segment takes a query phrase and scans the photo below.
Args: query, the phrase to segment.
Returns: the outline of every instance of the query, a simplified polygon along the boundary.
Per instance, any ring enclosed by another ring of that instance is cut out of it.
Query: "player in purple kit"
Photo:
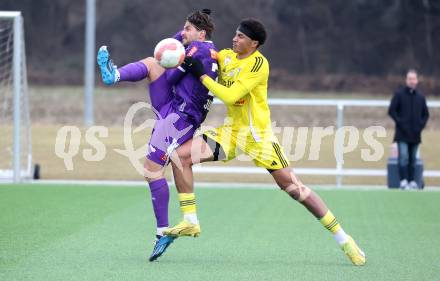
[[[164,69],[154,58],[150,57],[118,68],[113,64],[106,46],[99,48],[97,60],[100,67],[103,82],[107,85],[111,85],[124,81],[136,82],[148,78],[149,85],[150,100],[156,114],[157,118],[149,143],[149,147],[144,165],[145,177],[150,187],[152,202],[157,224],[156,239],[155,246],[149,260],[154,261],[163,254],[174,238],[163,235],[163,231],[169,226],[168,219],[169,188],[164,175],[164,168],[168,165],[171,155],[177,147],[193,137],[194,133],[206,117],[213,98],[199,80],[186,73],[184,64],[175,69]],[[214,29],[214,25],[210,16],[210,10],[192,12],[187,18],[183,30],[177,34],[174,38],[182,42],[186,49],[186,56],[191,56],[202,61],[205,70],[211,78],[216,79],[217,75],[217,62],[216,58],[217,52],[213,43],[209,40]]]

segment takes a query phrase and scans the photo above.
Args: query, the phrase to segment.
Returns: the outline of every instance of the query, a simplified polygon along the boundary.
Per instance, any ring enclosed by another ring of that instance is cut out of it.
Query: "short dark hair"
[[[210,15],[211,14],[211,10],[207,9],[203,9],[202,11],[196,11],[192,13],[188,16],[186,20],[193,25],[199,30],[205,30],[207,39],[211,39],[212,35],[212,31],[213,32],[215,27],[212,19]]]
[[[238,30],[242,32],[246,35],[253,40],[258,41],[259,45],[257,46],[260,46],[264,44],[266,40],[267,34],[266,30],[263,24],[258,20],[254,18],[247,18],[242,20],[239,26]]]

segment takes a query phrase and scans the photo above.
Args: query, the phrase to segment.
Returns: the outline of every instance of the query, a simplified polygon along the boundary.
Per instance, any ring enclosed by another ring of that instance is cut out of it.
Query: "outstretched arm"
[[[205,74],[200,78],[203,85],[211,92],[226,104],[233,104],[248,93],[250,91],[238,80],[229,88],[218,83]]]
[[[233,104],[250,92],[268,76],[267,62],[261,67],[267,71],[259,70],[261,71],[251,71],[253,64],[246,66],[239,75],[237,80],[229,87],[224,86],[210,78],[206,73],[201,62],[199,60],[191,58],[186,58],[185,62],[187,66],[187,70],[202,81],[203,85],[226,104]]]

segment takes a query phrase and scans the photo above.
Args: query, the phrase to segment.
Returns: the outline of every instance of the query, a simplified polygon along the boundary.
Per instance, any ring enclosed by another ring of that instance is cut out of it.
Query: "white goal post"
[[[32,175],[32,154],[28,91],[26,67],[24,35],[23,19],[20,11],[0,11],[0,122],[0,180],[11,180],[15,182],[19,182],[25,178],[30,178]]]

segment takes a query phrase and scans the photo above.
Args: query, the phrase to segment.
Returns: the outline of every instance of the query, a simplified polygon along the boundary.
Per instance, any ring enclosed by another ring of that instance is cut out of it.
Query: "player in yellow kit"
[[[271,128],[270,112],[267,101],[267,86],[269,74],[269,63],[257,48],[265,42],[266,34],[264,26],[258,21],[254,19],[245,19],[240,24],[233,39],[232,49],[223,50],[218,53],[219,79],[218,83],[206,75],[200,62],[191,58],[187,58],[184,65],[185,69],[201,80],[204,85],[227,106],[227,117],[224,125],[214,130],[207,131],[201,136],[188,141],[176,150],[181,164],[181,169],[174,162],[173,170],[184,220],[174,227],[165,230],[164,234],[171,236],[199,236],[201,231],[196,212],[196,207],[193,183],[192,165],[203,162],[222,160],[226,161],[235,158],[237,149],[251,157],[256,165],[267,169],[281,189],[293,198],[305,206],[333,235],[336,240],[353,264],[358,265],[365,265],[365,255],[352,238],[346,234],[334,216],[319,196],[300,181],[289,167],[289,163]]]

